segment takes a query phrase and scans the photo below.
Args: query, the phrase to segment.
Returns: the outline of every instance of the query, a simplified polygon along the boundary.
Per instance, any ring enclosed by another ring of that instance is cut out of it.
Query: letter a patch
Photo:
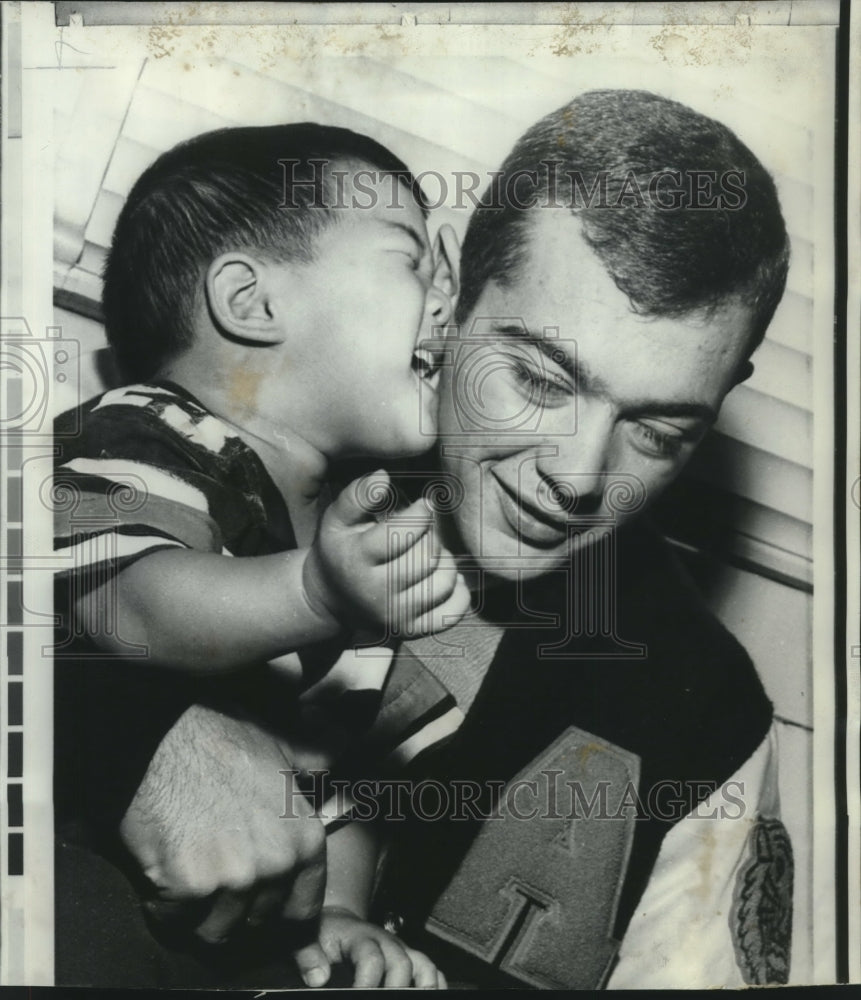
[[[439,898],[425,927],[432,933],[534,988],[597,988],[604,981],[619,945],[612,936],[618,900],[628,863],[634,831],[635,812],[622,804],[627,790],[639,784],[639,757],[572,726],[510,783],[500,796],[498,817],[487,819],[444,893]]]

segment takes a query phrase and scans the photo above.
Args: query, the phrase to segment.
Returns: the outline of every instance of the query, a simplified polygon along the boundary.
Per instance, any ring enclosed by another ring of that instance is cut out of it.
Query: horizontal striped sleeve
[[[210,515],[207,498],[203,492],[182,478],[147,463],[118,458],[75,457],[58,468],[54,477],[54,528],[55,550],[63,561],[59,576],[78,576],[85,589],[96,566],[101,575],[118,572],[144,555],[166,548],[191,548],[201,551],[222,552],[223,541],[217,525]]]
[[[55,481],[70,473],[104,480],[113,487],[101,486],[101,490],[114,491],[119,506],[129,506],[134,502],[131,498],[123,503],[124,494],[129,493],[157,496],[180,503],[206,513],[209,509],[205,494],[179,476],[147,463],[111,457],[89,458],[80,456],[65,463],[57,470]]]
[[[219,529],[212,519],[193,509],[156,497],[145,497],[137,510],[117,512],[103,495],[82,493],[77,508],[71,517],[67,511],[55,511],[55,549],[59,550],[72,544],[74,539],[103,530],[113,530],[139,533],[147,529],[165,534],[187,547],[203,551],[222,552]]]
[[[55,570],[55,578],[63,593],[68,593],[72,602],[103,586],[119,572],[143,556],[168,549],[185,548],[180,541],[155,533],[145,534],[127,533],[121,529],[92,534],[58,550],[62,565]]]

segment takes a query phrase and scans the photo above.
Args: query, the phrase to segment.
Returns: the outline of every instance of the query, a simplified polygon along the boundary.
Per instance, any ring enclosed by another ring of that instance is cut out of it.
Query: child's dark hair
[[[132,189],[118,219],[104,271],[103,305],[107,337],[124,377],[136,380],[150,378],[165,361],[190,345],[206,269],[219,254],[234,249],[256,250],[275,260],[312,260],[315,236],[338,216],[338,196],[332,190],[331,166],[369,167],[403,181],[426,216],[427,201],[414,177],[398,158],[375,140],[349,130],[310,122],[262,127],[227,128],[199,135],[162,154],[141,176]]]
[[[488,281],[503,286],[515,279],[526,254],[532,217],[543,201],[573,212],[581,222],[583,235],[621,291],[629,297],[633,308],[645,315],[676,316],[713,307],[736,294],[754,309],[755,327],[751,349],[761,340],[784,291],[789,258],[789,243],[773,180],[750,150],[728,128],[679,103],[645,91],[607,90],[585,93],[532,126],[518,142],[470,220],[462,251],[461,286],[456,319],[462,323],[469,317]],[[668,187],[677,177],[689,178],[706,173],[727,181],[724,201],[705,207],[680,199],[675,206]]]

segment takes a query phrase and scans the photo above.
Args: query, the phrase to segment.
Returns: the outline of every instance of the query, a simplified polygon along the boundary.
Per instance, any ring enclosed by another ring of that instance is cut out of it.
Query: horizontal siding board
[[[745,385],[763,395],[769,396],[807,410],[811,410],[813,405],[812,360],[807,354],[765,339],[753,356],[754,371]]]
[[[711,432],[692,459],[687,471],[688,475],[702,482],[718,487],[807,523],[812,523],[812,470],[790,462],[768,452],[727,437],[717,432]]]
[[[724,437],[771,453],[794,464],[810,469],[813,463],[812,424],[812,415],[804,410],[768,396],[762,395],[743,385],[735,389],[727,399],[715,428]]]
[[[787,290],[776,311],[775,315],[766,335],[767,340],[777,343],[808,355],[812,354],[815,334],[813,304],[812,298]],[[830,340],[832,331],[828,329],[822,334]]]
[[[714,486],[684,476],[670,488],[653,509],[653,517],[668,537],[696,551],[721,556],[731,553],[748,560],[758,548],[760,564],[772,572],[786,577],[797,585],[808,588],[812,585],[812,529],[809,524]]]

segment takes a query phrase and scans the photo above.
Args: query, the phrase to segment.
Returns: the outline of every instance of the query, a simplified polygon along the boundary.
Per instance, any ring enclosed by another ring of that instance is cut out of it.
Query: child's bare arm
[[[302,578],[307,549],[265,556],[237,558],[186,549],[162,549],[132,563],[97,591],[78,599],[75,609],[79,624],[105,652],[127,653],[129,643],[144,644],[150,664],[195,672],[227,671],[267,659],[336,634],[341,625],[326,609],[312,604],[305,595]],[[112,603],[117,628],[109,633],[98,629],[106,603]]]
[[[466,612],[470,598],[462,577],[442,560],[440,548],[432,539],[430,512],[415,505],[400,516],[410,531],[392,532],[391,522],[381,523],[360,505],[354,483],[324,513],[318,534],[311,548],[264,556],[238,558],[183,548],[163,549],[145,555],[94,590],[76,600],[76,622],[105,652],[126,653],[130,642],[146,646],[150,663],[182,670],[205,672],[229,671],[250,664],[274,659],[337,634],[343,627],[391,627],[398,634],[416,635],[445,628]],[[104,629],[104,621],[116,621],[116,629]]]

